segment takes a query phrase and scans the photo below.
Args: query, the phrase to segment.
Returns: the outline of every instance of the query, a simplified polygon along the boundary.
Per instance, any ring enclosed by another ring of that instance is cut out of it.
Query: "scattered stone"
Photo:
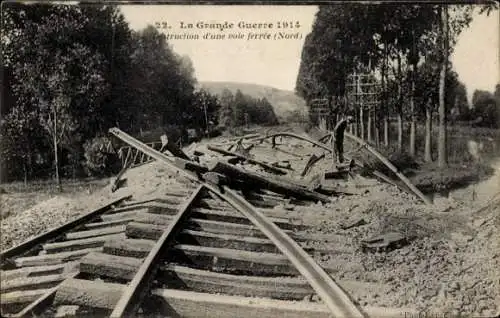
[[[355,221],[342,225],[340,225],[340,228],[344,230],[350,229],[352,228],[361,226],[367,224],[367,221],[366,223],[365,219],[362,218]]]
[[[74,305],[62,305],[64,306],[59,306],[56,311],[55,316],[57,318],[68,317],[72,317],[76,316],[80,306]]]

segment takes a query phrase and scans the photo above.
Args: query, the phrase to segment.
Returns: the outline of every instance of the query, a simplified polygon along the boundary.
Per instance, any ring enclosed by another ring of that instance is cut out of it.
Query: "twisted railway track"
[[[169,166],[177,178],[187,178],[193,182],[179,182],[159,197],[150,198],[129,196],[114,200],[97,210],[2,253],[1,293],[2,315],[11,317],[84,315],[120,317],[151,315],[186,317],[256,317],[331,317],[374,317],[403,316],[406,309],[361,306],[352,298],[373,289],[373,283],[358,281],[337,281],[332,278],[336,269],[321,268],[310,256],[315,253],[335,254],[343,251],[306,249],[304,242],[329,239],[308,234],[300,220],[287,218],[284,211],[269,208],[288,201],[283,195],[259,189],[241,192],[224,185],[220,186],[204,181],[178,161],[141,143],[115,128],[112,133],[145,155]]]

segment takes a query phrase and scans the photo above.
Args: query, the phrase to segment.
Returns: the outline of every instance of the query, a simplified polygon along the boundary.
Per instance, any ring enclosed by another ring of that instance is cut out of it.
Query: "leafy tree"
[[[218,100],[216,96],[211,94],[204,89],[200,89],[199,91],[195,92],[194,97],[195,111],[192,115],[192,120],[191,124],[201,128],[201,127],[205,128],[203,130],[207,133],[217,125],[218,118],[217,117],[217,113],[220,109],[220,105]]]
[[[84,44],[78,41],[77,37],[82,31],[86,21],[79,7],[69,6],[54,6],[44,12],[48,15],[32,20],[24,20],[23,28],[9,30],[8,38],[16,35],[16,41],[10,41],[5,50],[8,58],[8,62],[13,69],[13,74],[15,81],[12,85],[17,107],[28,110],[29,115],[38,117],[41,125],[53,141],[54,163],[56,179],[59,184],[58,157],[59,152],[58,147],[61,142],[66,147],[78,141],[77,131],[79,126],[75,119],[84,120],[98,107],[102,91],[106,87],[102,75],[102,57],[96,52]],[[13,16],[23,16],[22,9]],[[30,43],[29,47],[25,47],[26,43]],[[12,51],[18,52],[11,55]]]
[[[221,128],[225,128],[229,127],[234,126],[233,119],[233,112],[232,108],[234,97],[230,90],[224,89],[221,94],[219,98],[220,102],[220,108],[219,112],[218,123]]]
[[[193,110],[194,79],[185,59],[176,55],[168,44],[165,36],[152,26],[133,34],[133,47],[132,60],[134,72],[130,79],[133,90],[135,104],[144,109],[142,118],[136,118],[136,125],[145,129],[151,129],[156,126],[160,126],[175,123],[184,124],[190,121],[190,114]]]
[[[473,106],[473,111],[474,117],[480,119],[478,124],[485,127],[494,128],[498,128],[500,121],[500,100],[494,95],[498,95],[498,84],[497,89],[494,94],[487,91],[480,90],[476,90],[473,94],[472,102]]]

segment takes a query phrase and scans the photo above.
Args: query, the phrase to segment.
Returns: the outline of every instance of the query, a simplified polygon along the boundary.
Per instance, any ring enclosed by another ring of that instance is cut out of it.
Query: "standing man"
[[[339,164],[342,164],[344,160],[343,155],[344,131],[345,132],[347,125],[353,122],[353,117],[351,116],[347,116],[343,118],[336,124],[336,125],[334,129],[335,151],[337,155],[337,160]]]

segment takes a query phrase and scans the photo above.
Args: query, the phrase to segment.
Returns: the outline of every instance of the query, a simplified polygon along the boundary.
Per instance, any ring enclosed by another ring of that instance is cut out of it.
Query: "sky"
[[[168,40],[176,53],[183,55],[188,55],[193,62],[197,79],[201,81],[228,81],[252,83],[266,85],[285,90],[294,90],[303,45],[306,35],[310,32],[317,6],[205,6],[183,5],[127,5],[120,7],[132,29],[139,30],[150,24],[154,25],[158,22],[167,24],[167,28],[160,28],[165,34],[176,35],[198,35],[199,39],[174,39]],[[497,10],[488,17],[476,14],[468,29],[461,33],[451,59],[455,70],[459,75],[460,80],[465,84],[470,98],[475,89],[493,91],[496,84],[500,82],[499,41],[500,18]],[[232,28],[227,28],[223,31],[196,26],[198,22],[207,23],[233,23]],[[267,24],[267,28],[255,29],[241,28],[237,25],[241,22]],[[294,28],[278,29],[278,23],[285,23],[292,24]],[[290,39],[273,39],[277,33],[290,35]],[[202,39],[207,33],[211,36],[216,35],[225,37],[222,39]],[[272,39],[255,39],[254,34],[266,36],[270,35]],[[243,39],[229,39],[230,34],[240,34]],[[193,28],[186,30],[190,23]],[[250,32],[252,39],[248,40]]]

